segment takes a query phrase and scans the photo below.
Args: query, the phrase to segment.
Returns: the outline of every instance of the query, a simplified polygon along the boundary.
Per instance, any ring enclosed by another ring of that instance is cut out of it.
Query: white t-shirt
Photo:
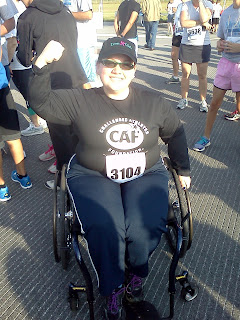
[[[175,14],[174,21],[174,32],[176,36],[182,36],[183,34],[183,28],[181,26],[180,20],[180,16],[182,9],[182,3],[181,1],[177,8],[177,10]]]
[[[0,0],[0,13],[1,23],[2,23],[7,20],[14,17],[14,15],[18,13],[17,9],[12,1],[13,0]],[[3,36],[2,38],[1,36],[2,54],[2,64],[5,66],[9,64],[8,57],[7,47],[6,38]]]
[[[214,3],[213,6],[213,13],[212,17],[215,18],[220,18],[220,14],[222,10],[222,5],[221,7],[220,3]]]
[[[76,20],[78,33],[78,43],[77,41],[78,48],[86,48],[95,46],[97,42],[97,38],[96,27],[93,20],[81,21]],[[64,5],[68,7],[71,12],[80,12],[78,11],[86,12],[90,10],[92,10],[92,1],[90,0],[63,0]]]
[[[207,30],[203,30],[203,27],[200,25],[197,26],[189,28],[183,28],[183,31],[182,44],[189,45],[197,46],[206,45],[210,44],[210,38],[209,33]],[[192,1],[189,1],[182,4],[182,11],[186,11],[189,20],[200,20],[199,9],[200,8],[195,8],[192,3]],[[204,1],[205,3],[205,7],[210,9],[211,11],[212,9],[212,3],[209,1]]]
[[[175,8],[174,3],[168,3],[167,8],[168,14],[173,15],[174,14],[173,10],[174,6]]]

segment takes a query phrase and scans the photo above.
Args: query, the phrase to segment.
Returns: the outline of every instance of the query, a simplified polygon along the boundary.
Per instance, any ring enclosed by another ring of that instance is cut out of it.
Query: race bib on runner
[[[197,27],[189,28],[187,29],[188,39],[189,40],[194,40],[198,38],[200,35],[201,37],[202,31],[202,26],[195,26]]]
[[[183,28],[181,27],[175,27],[175,35],[178,36],[180,35],[181,37],[183,34]]]
[[[114,181],[114,182],[121,183],[127,182],[135,179],[143,175],[146,165],[146,157],[144,152],[140,152],[140,153],[112,155],[106,156],[106,169],[107,177]]]

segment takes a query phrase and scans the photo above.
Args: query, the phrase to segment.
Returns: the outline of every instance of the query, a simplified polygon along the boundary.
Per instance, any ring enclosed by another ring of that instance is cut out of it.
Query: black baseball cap
[[[135,63],[137,63],[137,60],[135,48],[135,44],[132,42],[122,37],[123,38],[117,37],[112,37],[114,38],[110,38],[104,42],[100,51],[98,59],[98,62],[100,62],[104,59],[106,59],[113,55],[118,54],[122,54],[127,56]]]

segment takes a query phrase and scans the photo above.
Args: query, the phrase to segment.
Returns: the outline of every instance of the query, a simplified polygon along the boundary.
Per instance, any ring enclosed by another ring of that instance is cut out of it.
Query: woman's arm
[[[202,25],[206,27],[208,29],[210,28],[210,24],[208,22],[211,16],[211,10],[208,8],[206,8],[202,1],[203,0],[200,0],[199,3],[199,16],[200,16],[199,20],[190,20],[188,16],[188,12],[186,10],[182,10],[180,17],[180,22],[182,27],[187,28],[189,28],[194,27],[198,25]],[[185,5],[187,4],[182,4]]]
[[[72,114],[71,109],[74,99],[76,100],[73,93],[73,90],[68,90],[64,89],[54,90],[51,89],[51,81],[50,74],[48,69],[47,64],[57,61],[61,58],[64,49],[61,44],[55,41],[50,41],[33,65],[34,77],[29,86],[29,102],[33,110],[40,116],[50,122],[67,125],[71,124],[71,122],[75,115]]]
[[[204,0],[199,0],[199,8],[200,20],[202,25],[206,23],[210,20],[212,14],[212,10],[211,10],[207,7],[205,5],[203,1]]]
[[[180,22],[182,27],[185,28],[189,28],[194,27],[201,24],[200,20],[191,20],[188,18],[188,14],[187,11],[183,10],[181,13],[180,18]]]
[[[121,34],[122,37],[123,35],[123,38],[132,27],[138,16],[138,12],[134,11],[133,11],[127,24]]]

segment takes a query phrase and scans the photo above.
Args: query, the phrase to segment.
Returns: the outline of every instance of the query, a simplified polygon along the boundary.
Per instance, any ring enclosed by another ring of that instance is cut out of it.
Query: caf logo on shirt
[[[134,126],[131,124],[116,124],[107,130],[106,135],[106,139],[107,141],[112,147],[123,150],[129,150],[135,148],[137,148],[142,143],[144,139],[144,135],[140,128],[138,126]]]

